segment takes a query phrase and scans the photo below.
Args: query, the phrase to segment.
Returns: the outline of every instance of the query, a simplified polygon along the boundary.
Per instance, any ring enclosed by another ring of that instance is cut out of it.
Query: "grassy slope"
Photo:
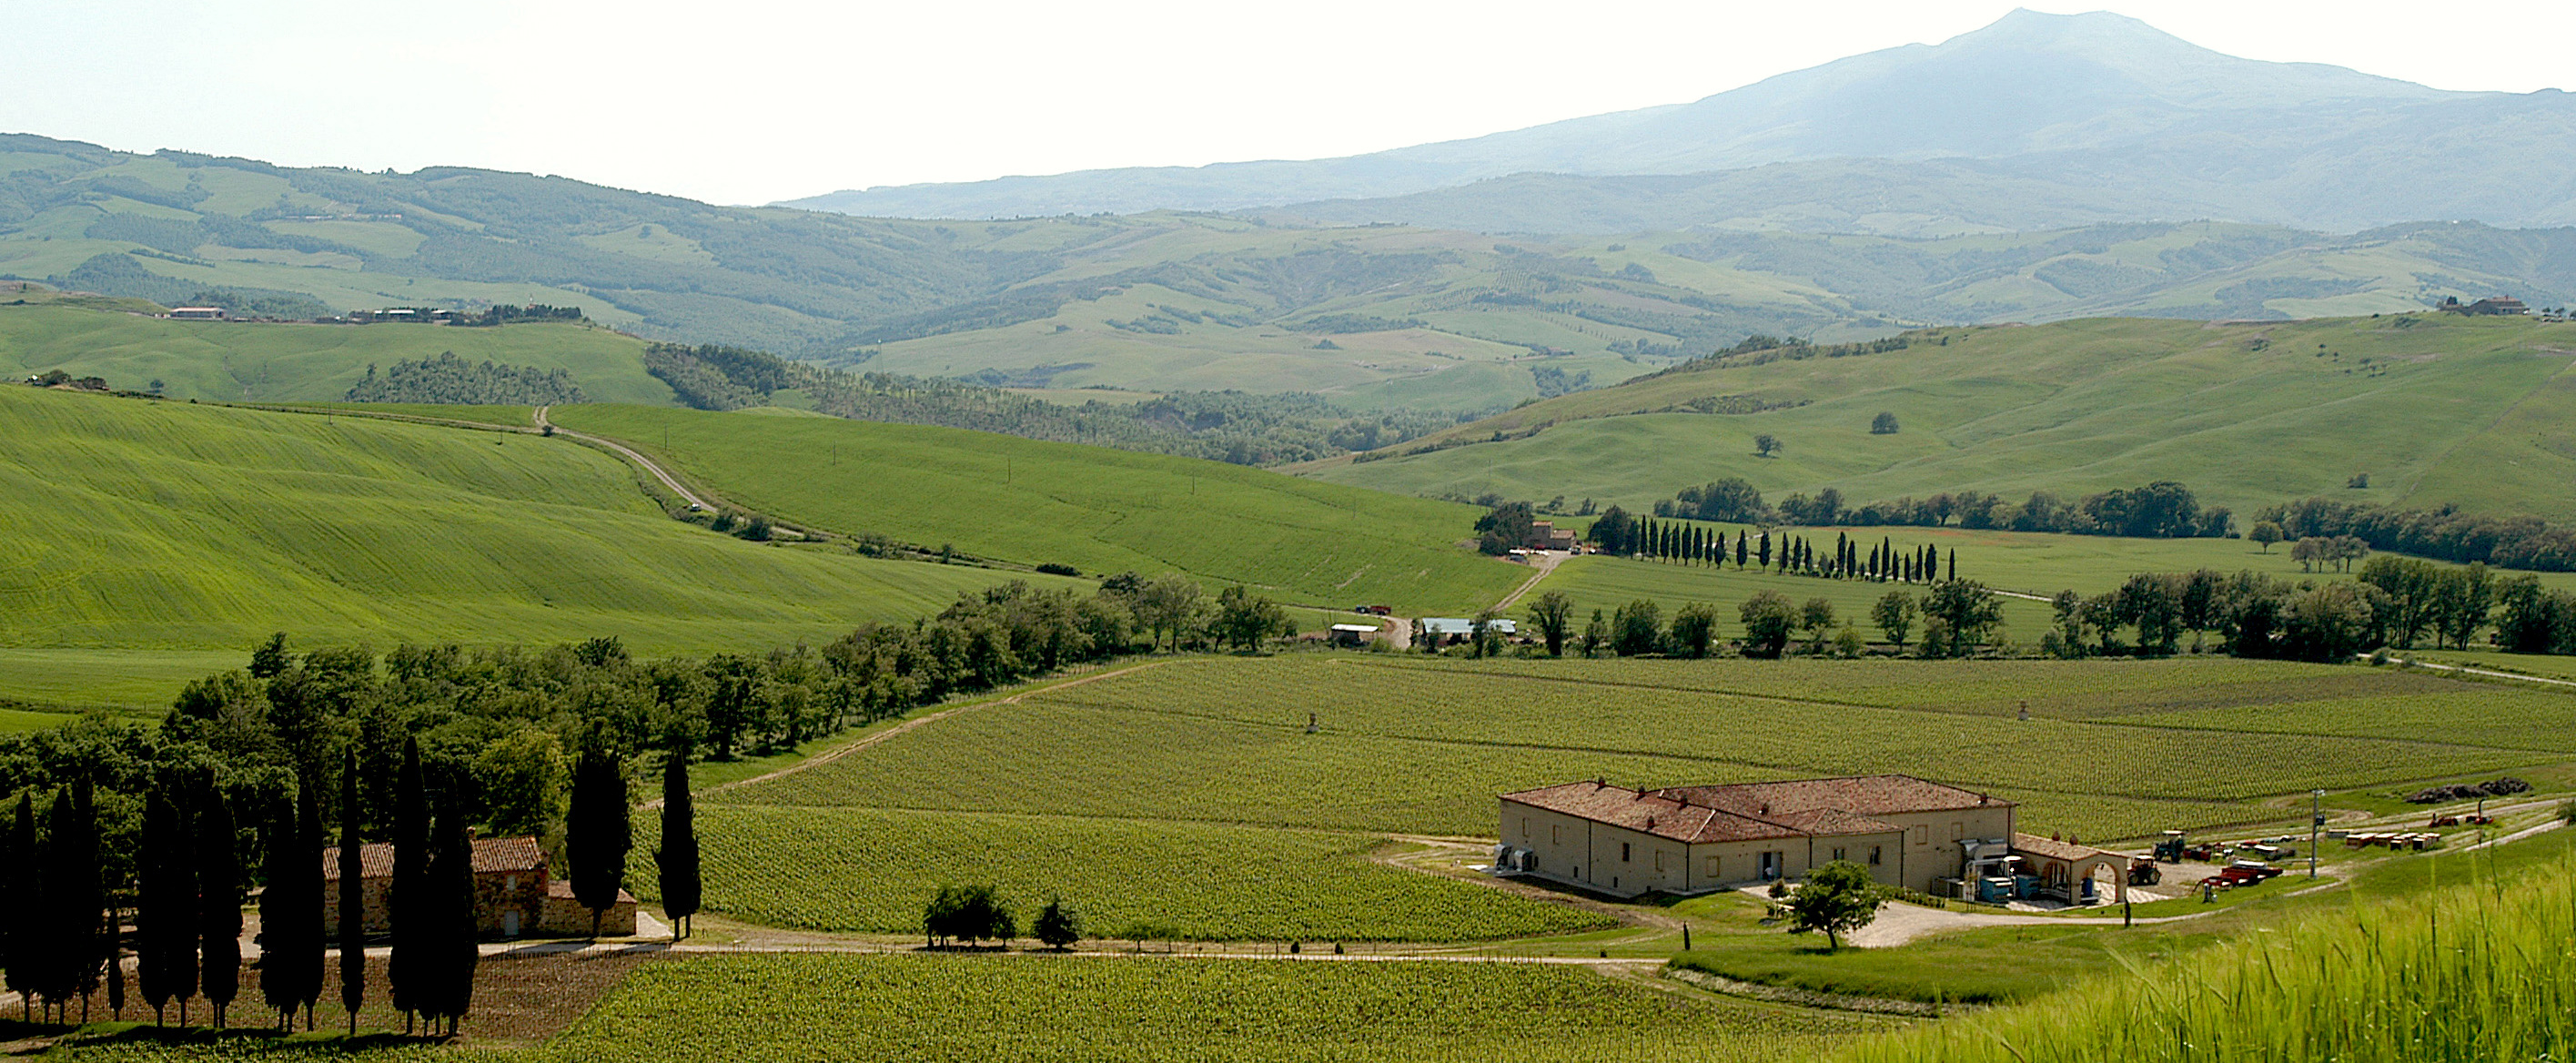
[[[2102,318],[2035,327],[1947,330],[1951,342],[1877,355],[1692,371],[1545,402],[1455,430],[1470,440],[1556,422],[1533,437],[1311,470],[1320,478],[1413,493],[1498,491],[1513,497],[1585,497],[1635,508],[1723,475],[1745,476],[1771,496],[1838,486],[1853,502],[1970,489],[2014,495],[2041,488],[2072,495],[2163,479],[2181,479],[2208,501],[2246,510],[2321,492],[2352,500],[2576,516],[2576,460],[2552,435],[2576,410],[2576,384],[2564,374],[2576,349],[2576,324],[2424,318],[2364,318],[2213,327],[2190,322]],[[1755,415],[1635,414],[1701,397],[1745,394],[1809,404]],[[1773,460],[1751,456],[1756,433],[1777,435],[1785,449]],[[1895,412],[1904,431],[1879,437],[1867,429],[1875,412]],[[2372,475],[2368,491],[2342,486],[2357,471]]]
[[[643,498],[631,469],[599,452],[562,441],[345,418],[334,419],[8,388],[0,389],[0,487],[12,500],[0,523],[18,553],[0,574],[0,645],[150,651],[236,649],[275,629],[301,641],[555,641],[610,633],[649,653],[762,646],[834,636],[859,620],[911,617],[1001,577],[995,573],[755,545],[668,520]]]
[[[1413,608],[1463,609],[1498,599],[1524,575],[1521,570],[1454,545],[1472,533],[1473,508],[1321,484],[1252,468],[948,429],[795,417],[768,417],[632,407],[591,406],[555,409],[550,418],[569,428],[618,438],[670,458],[684,473],[744,506],[835,531],[876,533],[932,547],[950,543],[965,553],[1027,564],[1068,563],[1088,573],[1181,571],[1206,580],[1252,584],[1290,602],[1344,605],[1367,601]]]
[[[144,390],[152,379],[162,380],[169,398],[214,401],[288,402],[338,401],[369,367],[454,353],[462,360],[566,370],[594,401],[660,405],[674,402],[672,390],[641,367],[641,341],[602,329],[566,324],[527,324],[493,328],[409,326],[339,326],[173,321],[64,306],[0,306],[0,373],[24,376],[59,368],[76,376],[100,376],[119,389]]]

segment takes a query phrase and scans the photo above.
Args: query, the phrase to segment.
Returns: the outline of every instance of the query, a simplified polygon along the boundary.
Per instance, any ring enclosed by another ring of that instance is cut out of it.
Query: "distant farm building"
[[[1870,776],[1639,790],[1589,780],[1501,795],[1497,872],[1547,879],[1620,898],[1653,893],[1689,895],[1800,876],[1835,859],[1861,864],[1877,881],[1926,893],[1955,896],[1997,879],[2020,882],[2016,896],[2057,894],[2070,902],[2095,898],[2093,882],[2106,880],[2124,897],[2128,858],[2016,832],[2014,802],[1901,774]]]
[[[1354,624],[1333,624],[1330,629],[1329,640],[1335,646],[1357,647],[1378,633],[1379,629],[1374,625]]]
[[[591,911],[575,900],[569,882],[550,876],[547,856],[533,836],[474,840],[472,865],[477,887],[477,926],[485,938],[514,938],[524,936],[586,936],[592,932]],[[388,933],[392,925],[388,903],[394,864],[394,847],[373,842],[360,847],[363,932],[371,936]],[[326,936],[339,933],[339,850],[333,846],[322,851],[325,879],[324,920]],[[598,932],[607,936],[631,936],[637,929],[636,901],[622,889],[615,904],[603,913]]]
[[[2471,303],[2463,304],[2455,297],[2446,297],[2438,307],[2441,311],[2476,316],[2524,315],[2530,313],[2527,305],[2518,298],[2497,296],[2480,299]]]
[[[186,320],[223,320],[227,318],[227,312],[224,308],[214,307],[182,307],[172,309],[168,316],[173,319]]]
[[[1473,638],[1474,620],[1462,618],[1427,618],[1420,621],[1426,637],[1436,644],[1449,645],[1462,644]],[[1487,629],[1505,638],[1517,635],[1515,621],[1498,618],[1487,622]]]
[[[1576,533],[1569,529],[1558,529],[1549,521],[1534,521],[1531,526],[1527,540],[1522,544],[1524,549],[1539,550],[1556,550],[1571,551],[1577,549],[1578,543]]]

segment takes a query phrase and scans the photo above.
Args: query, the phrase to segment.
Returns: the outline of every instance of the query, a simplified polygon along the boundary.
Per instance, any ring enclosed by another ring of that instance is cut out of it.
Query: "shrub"
[[[1036,572],[1043,574],[1071,577],[1077,577],[1081,574],[1078,569],[1073,566],[1056,563],[1047,563],[1036,566]]]

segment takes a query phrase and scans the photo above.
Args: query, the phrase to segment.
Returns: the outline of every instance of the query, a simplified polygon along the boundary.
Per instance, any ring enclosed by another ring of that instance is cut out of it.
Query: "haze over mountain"
[[[2221,219],[2341,231],[2427,218],[2530,227],[2576,222],[2576,100],[2556,90],[2524,95],[2446,91],[2333,66],[2252,61],[2208,51],[2119,14],[2050,15],[2024,11],[1938,45],[1912,45],[1858,55],[1684,104],[1593,116],[1479,137],[1335,159],[1230,163],[1194,168],[1135,168],[838,192],[788,204],[867,215],[978,218],[1077,213],[1280,208],[1283,215],[1334,221],[1397,221],[1490,231],[1611,232],[1708,226],[1924,234],[2040,228],[2110,221]]]

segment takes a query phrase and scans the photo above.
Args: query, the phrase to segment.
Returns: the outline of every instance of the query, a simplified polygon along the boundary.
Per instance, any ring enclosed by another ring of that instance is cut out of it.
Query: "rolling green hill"
[[[0,306],[0,373],[22,376],[58,369],[77,377],[98,376],[120,389],[146,391],[157,380],[168,398],[232,402],[324,402],[341,400],[370,368],[452,352],[465,361],[567,370],[588,397],[600,402],[673,404],[672,389],[643,369],[642,341],[599,328],[570,324],[517,324],[496,328],[453,328],[412,325],[341,326],[169,320],[79,307],[40,305]]]
[[[2576,301],[2576,230],[2499,230],[2473,225],[2413,225],[2343,237],[2261,225],[2157,222],[1910,239],[1787,232],[1767,218],[1722,228],[1581,237],[1502,237],[1416,226],[1168,213],[958,223],[870,219],[778,208],[728,208],[529,175],[444,167],[403,174],[293,168],[180,152],[141,155],[32,136],[0,135],[0,296],[13,278],[167,303],[203,298],[283,317],[392,306],[461,307],[534,302],[579,307],[598,323],[640,335],[752,347],[844,367],[1026,387],[1320,392],[1345,407],[1483,412],[1585,386],[1600,387],[1767,332],[1825,341],[1873,337],[1924,324],[2051,320],[2109,313],[2215,318],[2402,312],[2443,296],[2520,295],[2537,306]],[[206,369],[202,384],[256,392],[259,382]],[[135,355],[105,367],[178,382]],[[592,399],[650,403],[652,394],[592,389]],[[363,357],[330,370],[363,372]]]
[[[899,541],[1024,564],[1067,563],[1088,574],[1180,571],[1206,581],[1249,584],[1289,602],[1330,605],[1383,602],[1401,609],[1471,609],[1498,599],[1527,574],[1520,567],[1479,556],[1466,547],[1478,509],[1344,487],[1233,465],[946,429],[811,418],[610,406],[556,407],[549,418],[564,427],[628,441],[738,504],[832,532],[885,535]]]
[[[1323,479],[1410,493],[1584,499],[1636,509],[1718,477],[1743,476],[1771,496],[1835,486],[1853,503],[1968,489],[2012,495],[2045,489],[2070,496],[2170,478],[2243,515],[2261,506],[2322,493],[2353,501],[2576,517],[2576,455],[2564,435],[2576,412],[2576,324],[2421,315],[2225,325],[2134,319],[2082,320],[2042,326],[1953,329],[1916,334],[1904,349],[1839,357],[1781,357],[1781,350],[1713,360],[1622,386],[1545,401],[1451,431],[1448,449],[1409,453],[1442,441],[1404,445],[1381,460],[1329,462],[1306,470]],[[1727,398],[1796,405],[1747,414],[1690,412],[1689,402]],[[1753,456],[1753,436],[1773,434],[1784,448],[1769,460]],[[1870,421],[1882,410],[1898,416],[1900,432],[1873,435]],[[2357,472],[2370,475],[2367,490],[2344,486]]]
[[[13,554],[0,568],[0,647],[28,650],[137,651],[154,660],[175,651],[242,650],[279,629],[300,643],[562,641],[613,634],[646,654],[761,647],[836,637],[860,621],[913,618],[1007,575],[993,571],[861,558],[842,552],[755,545],[667,519],[638,488],[633,470],[600,452],[555,438],[0,387],[0,488],[11,500],[0,520]],[[75,696],[89,686],[39,668],[39,694],[77,702],[126,700],[125,696]]]

